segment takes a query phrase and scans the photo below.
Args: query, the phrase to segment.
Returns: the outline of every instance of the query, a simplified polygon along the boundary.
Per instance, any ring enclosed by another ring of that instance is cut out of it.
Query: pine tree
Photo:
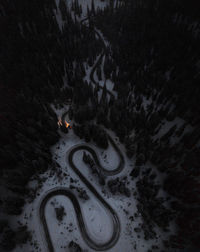
[[[95,9],[94,0],[92,0],[91,5],[91,12],[94,16],[95,14]]]

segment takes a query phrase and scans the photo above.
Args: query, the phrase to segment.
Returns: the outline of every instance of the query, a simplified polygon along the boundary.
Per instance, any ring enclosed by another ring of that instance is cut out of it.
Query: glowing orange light
[[[72,126],[70,126],[70,125],[65,119],[65,126],[66,128],[70,128],[71,130]],[[59,127],[60,128],[63,124],[61,119],[59,119],[57,123]]]
[[[65,125],[67,129],[70,125],[70,124],[65,121]]]

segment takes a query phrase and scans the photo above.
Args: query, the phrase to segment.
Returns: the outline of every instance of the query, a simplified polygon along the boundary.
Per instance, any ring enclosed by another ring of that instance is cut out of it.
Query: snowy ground
[[[79,198],[79,202],[82,210],[85,222],[91,236],[94,240],[104,242],[109,239],[112,232],[112,227],[110,218],[106,210],[87,188],[72,170],[67,160],[68,153],[74,145],[85,143],[76,136],[71,129],[68,134],[61,133],[60,141],[51,149],[55,160],[59,163],[62,174],[60,178],[54,173],[50,169],[39,177],[43,180],[42,187],[38,189],[36,197],[33,202],[27,202],[24,208],[23,214],[18,218],[14,217],[13,222],[16,226],[18,221],[28,225],[33,234],[33,245],[27,244],[22,247],[17,247],[14,252],[29,251],[48,251],[42,226],[40,222],[38,209],[41,201],[50,189],[60,186],[68,189],[71,185],[85,189],[90,198],[89,200],[85,201]],[[137,202],[133,194],[135,191],[135,181],[128,179],[128,186],[131,190],[131,198],[120,195],[112,196],[107,189],[100,186],[96,177],[91,173],[89,169],[82,161],[82,151],[75,153],[74,161],[77,167],[92,184],[96,189],[113,208],[117,213],[119,217],[121,226],[121,232],[119,240],[114,247],[107,251],[119,252],[124,251],[128,252],[137,251],[147,251],[153,243],[159,245],[160,239],[156,241],[145,241],[141,234],[141,237],[133,230],[142,222],[140,217],[133,216],[137,210],[136,206]],[[71,240],[77,241],[84,250],[89,251],[93,251],[86,244],[82,238],[79,229],[74,209],[72,204],[69,199],[63,196],[56,196],[47,203],[45,210],[45,214],[52,239],[55,246],[55,251],[58,252],[66,251],[67,246]],[[118,156],[110,145],[107,150],[101,150],[94,143],[89,144],[97,153],[102,164],[108,169],[114,169],[119,161]],[[125,154],[125,168],[120,174],[112,177],[121,176],[127,176],[133,168],[133,160],[128,159]],[[60,224],[56,217],[55,206],[64,206],[66,215]],[[110,130],[109,133],[119,146],[124,154],[125,153],[124,146],[119,143],[118,138]],[[28,185],[33,188],[38,186],[38,182],[34,180]],[[61,110],[56,110],[58,117],[60,117],[62,112],[68,108],[66,107]],[[76,189],[72,191],[78,196]],[[160,231],[162,237],[163,235]]]
[[[91,6],[92,0],[78,0],[79,5],[83,6],[82,7],[82,14],[80,18],[78,17],[77,16],[77,20],[80,20],[86,17],[87,15],[87,7],[90,11],[91,10]],[[95,10],[99,9],[103,9],[109,4],[109,0],[103,0],[105,1],[98,0],[94,0],[94,4]],[[62,29],[63,21],[61,15],[60,10],[58,6],[59,6],[59,0],[55,0],[57,7],[57,13],[55,10],[55,15],[57,19],[57,21],[59,25],[60,29]],[[66,4],[69,9],[70,10],[71,10],[72,2],[74,2],[74,0],[66,0]]]

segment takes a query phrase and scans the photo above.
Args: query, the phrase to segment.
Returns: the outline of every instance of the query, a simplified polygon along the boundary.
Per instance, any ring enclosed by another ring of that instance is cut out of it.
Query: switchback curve
[[[50,191],[43,199],[40,205],[39,213],[41,222],[42,222],[46,238],[49,252],[54,252],[54,249],[50,234],[49,232],[47,223],[45,215],[45,208],[48,201],[53,197],[58,195],[60,196],[61,195],[65,196],[70,199],[73,205],[76,215],[78,222],[79,228],[83,238],[88,245],[90,247],[95,250],[102,251],[104,251],[112,247],[116,242],[118,240],[120,229],[119,230],[120,225],[118,217],[115,212],[105,200],[96,192],[99,195],[95,195],[101,198],[100,201],[109,212],[112,219],[113,225],[113,232],[111,237],[107,242],[103,243],[97,243],[91,239],[86,228],[80,205],[75,195],[68,189],[60,187],[57,187]]]
[[[92,156],[96,164],[101,170],[105,176],[112,176],[117,174],[121,172],[124,167],[124,158],[121,152],[111,137],[107,134],[109,140],[113,147],[117,153],[119,157],[119,163],[115,169],[111,170],[109,170],[105,168],[102,166],[96,153],[90,146],[82,144],[83,145],[74,146],[69,155],[69,162],[72,167],[73,163],[73,155],[74,155],[76,151],[83,150],[85,150],[89,152]]]

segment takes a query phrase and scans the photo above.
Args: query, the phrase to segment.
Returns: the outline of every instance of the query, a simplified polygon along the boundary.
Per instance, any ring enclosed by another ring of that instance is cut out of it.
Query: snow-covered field
[[[59,142],[51,149],[55,160],[60,166],[61,176],[57,176],[56,173],[52,172],[51,168],[45,173],[40,175],[40,179],[44,181],[41,184],[41,188],[38,189],[36,197],[33,202],[27,202],[24,208],[23,214],[18,218],[13,218],[13,222],[17,223],[19,221],[24,224],[27,224],[33,235],[33,245],[27,244],[22,247],[17,247],[14,252],[27,251],[48,251],[42,225],[39,216],[39,208],[41,201],[50,189],[60,186],[66,188],[72,186],[85,189],[90,199],[86,201],[78,197],[83,214],[85,223],[90,234],[93,240],[104,242],[109,239],[112,232],[112,227],[109,215],[104,207],[87,188],[85,185],[73,171],[70,167],[67,159],[69,151],[74,146],[85,142],[76,137],[71,129],[68,134],[60,133],[61,137]],[[127,183],[131,191],[130,199],[122,195],[111,195],[107,188],[99,185],[97,178],[91,172],[82,160],[83,151],[78,151],[74,157],[74,163],[82,173],[117,213],[120,219],[121,231],[119,239],[115,246],[107,251],[119,252],[124,251],[128,252],[137,251],[146,251],[151,247],[152,241],[147,241],[141,236],[137,234],[134,230],[141,222],[141,217],[134,217],[137,210],[136,206],[137,202],[133,194],[135,191],[135,180],[133,181],[128,177]],[[51,237],[55,247],[56,252],[66,251],[67,246],[72,239],[77,242],[81,247],[87,251],[94,251],[87,246],[80,233],[74,209],[70,200],[63,196],[56,196],[49,200],[45,209],[45,214],[50,232]],[[101,150],[94,143],[88,144],[96,151],[103,166],[107,169],[114,169],[120,160],[110,144],[107,150]],[[127,176],[133,168],[133,160],[128,159],[125,154],[124,146],[120,144],[118,138],[110,131],[108,132],[119,146],[123,153],[125,158],[125,168],[120,174],[112,177],[119,177]],[[61,205],[64,207],[66,215],[61,222],[57,221],[55,207]],[[38,186],[38,181],[34,180],[28,186],[33,188]],[[67,109],[67,106],[61,110],[56,111],[58,117],[60,117],[62,111]],[[72,190],[78,198],[77,189],[72,189]],[[158,246],[161,239],[157,239]],[[165,235],[160,232],[161,236]],[[153,241],[154,244],[157,242]]]

